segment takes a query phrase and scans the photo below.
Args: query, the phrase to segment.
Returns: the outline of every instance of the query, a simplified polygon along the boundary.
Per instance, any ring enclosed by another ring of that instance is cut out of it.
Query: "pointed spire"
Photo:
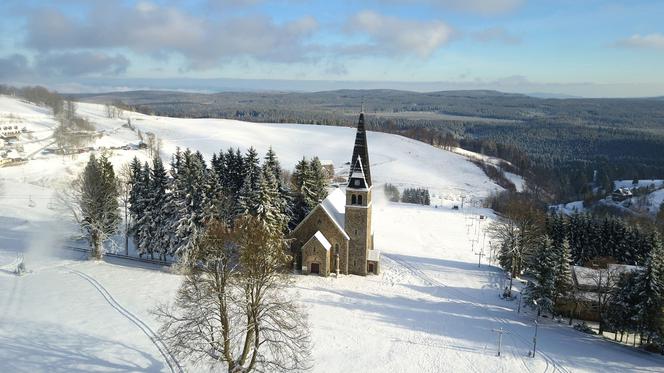
[[[371,176],[369,165],[369,161],[367,141],[364,120],[364,113],[362,112],[359,117],[355,142],[351,163],[351,167],[349,181],[349,186],[352,187],[351,182],[353,175],[356,171],[361,173],[364,177],[367,188],[372,185]]]

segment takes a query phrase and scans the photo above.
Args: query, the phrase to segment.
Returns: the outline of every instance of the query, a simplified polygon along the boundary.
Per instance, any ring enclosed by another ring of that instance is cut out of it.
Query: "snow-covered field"
[[[477,201],[497,188],[481,171],[463,157],[397,136],[370,132],[368,140],[375,183],[389,182],[404,186],[425,186],[441,197],[441,208],[389,203],[375,192],[374,219],[376,248],[383,252],[381,276],[342,276],[338,279],[298,275],[295,288],[308,312],[314,340],[314,372],[402,372],[633,371],[656,372],[664,370],[664,359],[577,332],[563,323],[544,320],[540,325],[536,358],[528,357],[534,331],[532,312],[517,314],[515,303],[498,298],[505,278],[497,268],[485,265],[490,255],[488,237],[485,241],[477,215],[492,217],[492,212],[471,206],[462,212],[448,208],[463,196]],[[178,371],[178,367],[153,334],[159,326],[149,311],[157,304],[171,300],[181,278],[168,271],[115,259],[98,262],[86,261],[80,253],[63,249],[77,229],[54,204],[53,189],[81,171],[88,154],[71,157],[38,154],[35,160],[17,167],[0,168],[0,372]],[[141,131],[153,131],[163,142],[164,156],[179,146],[200,150],[207,156],[227,146],[255,147],[263,154],[271,144],[287,169],[303,156],[331,159],[341,169],[351,156],[354,130],[334,127],[251,123],[223,120],[191,120],[151,117],[131,113],[132,121]],[[135,133],[121,126],[124,121],[104,118],[102,106],[80,103],[78,111],[107,133],[95,145],[108,147],[138,142]],[[53,122],[46,110],[0,96],[0,114],[16,113],[30,129],[45,131]],[[110,159],[118,166],[136,155],[145,158],[143,150],[114,150]],[[505,329],[502,357],[496,357],[497,335],[493,329]],[[20,278],[11,272],[22,256],[29,272]],[[185,371],[199,371],[205,368],[181,361]],[[485,247],[481,268],[477,265],[479,247]]]

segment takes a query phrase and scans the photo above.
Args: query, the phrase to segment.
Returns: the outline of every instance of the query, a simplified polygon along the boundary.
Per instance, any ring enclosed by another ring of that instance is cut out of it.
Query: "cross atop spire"
[[[351,165],[349,180],[349,187],[353,187],[352,183],[353,175],[356,174],[360,174],[364,176],[364,183],[366,188],[370,188],[372,184],[369,163],[368,148],[364,120],[364,113],[361,112],[359,118],[353,153],[350,165]]]

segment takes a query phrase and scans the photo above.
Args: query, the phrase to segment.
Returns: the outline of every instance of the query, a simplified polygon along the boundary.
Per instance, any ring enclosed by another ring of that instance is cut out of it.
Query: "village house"
[[[599,321],[599,303],[605,301],[617,285],[621,276],[627,273],[641,271],[643,267],[630,265],[618,264],[609,264],[604,268],[592,268],[580,266],[571,266],[573,290],[571,296],[561,302],[557,309],[560,312],[567,315],[572,314],[576,318],[591,321]]]
[[[364,119],[364,113],[360,113],[348,181],[344,192],[339,188],[335,188],[321,203],[317,205],[291,233],[293,239],[292,248],[297,257],[297,262],[303,274],[317,274],[328,277],[331,273],[340,274],[354,274],[358,275],[379,274],[380,253],[374,249],[374,238],[372,228],[372,183]]]

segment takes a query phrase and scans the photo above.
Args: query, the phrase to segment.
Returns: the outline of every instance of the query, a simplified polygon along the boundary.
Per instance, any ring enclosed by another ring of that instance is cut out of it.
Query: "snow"
[[[317,239],[325,249],[325,250],[329,250],[331,248],[331,244],[329,242],[322,233],[323,232],[317,231],[312,238],[313,239]]]
[[[346,198],[345,194],[342,190],[338,188],[334,188],[322,202],[321,206],[326,212],[329,215],[342,231],[344,230],[345,222],[345,210]]]
[[[563,204],[551,206],[552,209],[560,213],[567,215],[572,215],[578,213],[584,212],[585,208],[582,201],[575,201]]]
[[[501,164],[507,164],[511,165],[511,163],[505,160],[496,157],[492,157],[488,156],[468,150],[456,147],[457,148],[452,148],[452,152],[462,155],[470,159],[474,159],[483,161],[483,162],[491,164],[501,169]],[[525,181],[523,177],[519,175],[509,172],[504,172],[506,178],[515,185],[517,192],[522,192],[525,188]]]
[[[528,357],[533,334],[533,311],[516,312],[517,303],[498,298],[506,280],[502,271],[486,262],[494,257],[491,240],[482,233],[494,215],[490,210],[468,207],[461,210],[387,202],[375,184],[373,207],[375,248],[381,251],[381,275],[328,277],[296,276],[294,289],[309,316],[313,340],[313,372],[437,372],[600,371],[605,372],[662,371],[664,359],[582,333],[550,319],[540,319],[537,357]],[[154,334],[160,326],[150,312],[156,305],[172,300],[182,277],[155,266],[110,258],[100,262],[85,260],[84,254],[62,248],[76,243],[77,230],[64,211],[52,207],[56,189],[80,172],[89,154],[66,157],[41,154],[25,165],[0,169],[0,372],[132,371],[166,372],[179,370]],[[316,155],[344,165],[351,156],[354,130],[347,128],[317,126],[246,123],[226,120],[160,118],[131,113],[132,121],[142,131],[153,131],[163,142],[163,156],[180,146],[201,150],[206,156],[227,146],[255,147],[262,153],[272,144],[286,170],[292,168],[297,160]],[[498,188],[479,169],[463,157],[398,136],[368,132],[374,179],[403,186],[428,187],[450,206],[463,195],[478,201]],[[137,143],[136,133],[121,127],[123,120],[104,118],[102,105],[80,104],[78,110],[106,132],[94,146]],[[0,97],[0,113],[15,112],[25,118],[25,124],[36,129],[51,120],[43,109],[10,98]],[[134,156],[147,160],[145,151],[107,151],[113,164],[122,165]],[[328,206],[342,212],[345,200],[342,191],[333,191]],[[497,328],[504,328],[502,357],[496,357]],[[185,371],[209,371],[208,366],[181,361]],[[29,272],[19,277],[11,273],[22,257]],[[484,251],[480,268],[476,253]]]
[[[640,179],[636,185],[633,184],[633,180],[614,180],[614,189],[623,188],[631,189],[636,187],[639,188],[644,188],[648,187],[653,186],[657,189],[664,188],[664,180],[656,179]]]
[[[514,184],[517,192],[523,192],[525,189],[525,180],[519,175],[509,172],[504,172],[505,176],[508,180]]]

